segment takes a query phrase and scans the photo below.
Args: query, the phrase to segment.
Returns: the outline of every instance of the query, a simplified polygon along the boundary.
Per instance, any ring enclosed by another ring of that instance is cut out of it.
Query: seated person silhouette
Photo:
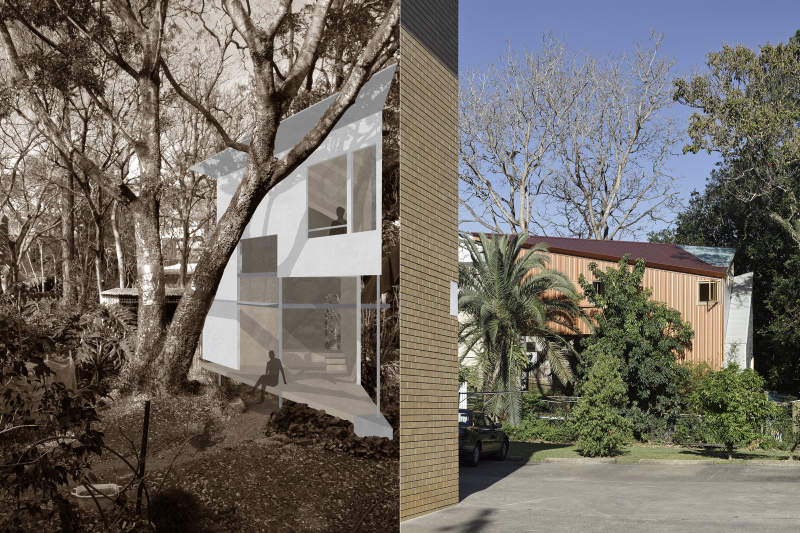
[[[346,225],[347,224],[345,216],[345,208],[341,206],[336,208],[337,218],[331,222],[331,228],[333,228],[329,230],[329,235],[345,234],[347,230]]]
[[[276,358],[274,351],[270,350],[269,353],[269,358],[266,365],[265,374],[260,376],[253,388],[253,393],[261,386],[261,395],[259,403],[264,403],[265,387],[268,386],[275,386],[279,384],[279,378],[281,374],[285,385],[287,383],[284,370],[281,361]]]

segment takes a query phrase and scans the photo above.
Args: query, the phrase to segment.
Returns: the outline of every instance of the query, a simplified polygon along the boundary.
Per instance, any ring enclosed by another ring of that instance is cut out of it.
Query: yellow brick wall
[[[457,110],[458,84],[456,76],[409,33],[401,28],[400,115],[400,355],[401,363],[400,414],[400,519],[404,520],[458,502],[457,376],[458,372],[457,339],[457,319],[449,314],[449,283],[457,280]]]

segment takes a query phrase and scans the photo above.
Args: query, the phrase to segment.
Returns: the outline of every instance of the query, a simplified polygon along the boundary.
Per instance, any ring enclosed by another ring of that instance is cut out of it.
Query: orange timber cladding
[[[728,288],[724,279],[661,269],[647,267],[644,274],[643,286],[653,290],[651,298],[679,311],[685,321],[690,324],[694,333],[692,348],[685,353],[683,361],[695,363],[706,361],[713,369],[720,369],[724,359],[724,315],[723,310]],[[589,268],[590,263],[595,262],[601,270],[618,266],[615,262],[557,253],[548,252],[549,259],[548,268],[562,272],[580,289],[577,282],[581,273],[590,283],[594,278]],[[698,280],[720,280],[718,303],[710,305],[698,304]],[[587,335],[590,329],[583,323],[579,323],[580,332]],[[580,306],[589,312],[592,308],[585,298]]]

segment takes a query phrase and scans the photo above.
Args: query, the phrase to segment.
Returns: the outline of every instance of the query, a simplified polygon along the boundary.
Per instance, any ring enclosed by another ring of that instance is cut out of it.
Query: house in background
[[[526,249],[542,242],[548,246],[549,268],[563,272],[576,286],[581,273],[587,281],[594,281],[588,264],[595,262],[601,270],[616,266],[617,262],[628,253],[632,263],[639,258],[645,259],[646,268],[643,279],[643,288],[652,289],[652,299],[679,311],[683,319],[689,323],[695,334],[691,349],[684,354],[684,362],[707,362],[714,370],[734,361],[742,368],[753,368],[752,336],[753,322],[751,301],[752,285],[752,273],[735,276],[733,264],[735,249],[679,245],[675,244],[533,236],[527,240]],[[588,326],[578,323],[580,334],[589,334]],[[587,312],[592,309],[588,301],[584,300],[580,304]]]
[[[355,101],[312,155],[267,195],[256,210],[224,272],[203,329],[201,365],[208,370],[250,385],[262,384],[268,363],[276,358],[286,378],[266,385],[267,391],[353,422],[357,435],[392,437],[393,430],[380,411],[380,386],[374,402],[362,386],[361,361],[362,311],[380,312],[384,305],[381,300],[382,248],[382,157],[382,111],[395,71],[395,65],[376,73],[362,88]],[[191,168],[217,179],[217,217],[223,215],[246,170],[247,154],[229,148]],[[308,133],[335,99],[336,94],[280,122],[275,143],[275,156],[280,158]],[[377,339],[378,362],[380,355],[380,319],[370,337]]]
[[[644,242],[616,241],[536,236],[531,236],[524,246],[527,250],[539,243],[547,244],[548,267],[564,274],[578,287],[579,276],[583,275],[586,280],[597,284],[588,266],[594,261],[602,271],[610,267],[616,268],[619,260],[629,253],[632,265],[638,258],[644,259],[646,265],[643,281],[643,287],[652,290],[652,299],[663,303],[680,312],[683,319],[689,323],[695,333],[691,348],[684,355],[684,362],[707,362],[714,370],[735,361],[741,368],[753,368],[753,321],[751,300],[753,285],[753,273],[735,276],[733,264],[735,249]],[[532,362],[538,357],[537,338],[526,337],[521,339]],[[545,364],[535,375],[527,376],[531,381],[550,382],[549,371]],[[577,322],[578,337],[591,333],[586,324]],[[585,298],[580,305],[588,313],[594,308]],[[468,354],[463,363],[469,364],[476,359]],[[468,255],[461,254],[460,261],[468,260]]]

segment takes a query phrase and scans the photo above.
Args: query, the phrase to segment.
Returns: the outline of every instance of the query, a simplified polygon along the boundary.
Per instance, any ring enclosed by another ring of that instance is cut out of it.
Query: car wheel
[[[468,464],[473,467],[477,466],[480,460],[481,452],[481,447],[480,443],[475,445],[469,459]]]
[[[508,453],[509,447],[509,443],[507,440],[502,443],[501,447],[496,456],[496,459],[502,461],[506,459]]]

